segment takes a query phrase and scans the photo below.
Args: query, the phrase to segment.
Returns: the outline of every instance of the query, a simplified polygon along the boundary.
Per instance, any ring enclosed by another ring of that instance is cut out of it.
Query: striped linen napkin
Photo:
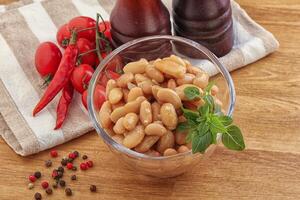
[[[101,14],[105,19],[108,19],[108,13],[112,8],[114,0],[47,0],[43,1],[35,0],[24,0],[7,6],[0,6],[0,94],[1,98],[0,103],[0,134],[15,152],[23,156],[33,154],[65,142],[80,136],[92,130],[92,125],[83,106],[81,104],[80,95],[75,95],[74,101],[71,105],[67,119],[62,129],[54,131],[53,128],[55,124],[57,98],[43,111],[36,116],[38,117],[32,117],[32,111],[43,92],[41,88],[43,81],[35,70],[34,63],[34,52],[39,43],[45,41],[49,41],[56,42],[55,38],[58,27],[67,22],[72,18],[79,15],[89,16],[94,18],[97,12]],[[279,44],[272,34],[253,21],[246,13],[236,2],[232,1],[234,23],[235,41],[234,47],[230,53],[220,59],[230,72],[231,71],[256,61],[274,51],[278,48]],[[165,0],[166,5],[170,8],[170,1]],[[209,71],[210,75],[216,73],[215,71]]]

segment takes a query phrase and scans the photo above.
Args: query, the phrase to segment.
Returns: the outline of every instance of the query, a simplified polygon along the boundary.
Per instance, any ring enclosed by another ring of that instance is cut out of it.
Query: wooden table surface
[[[56,148],[62,156],[73,150],[77,150],[90,156],[95,161],[95,167],[87,172],[77,172],[79,181],[70,183],[75,195],[69,199],[145,199],[282,199],[300,199],[300,81],[300,0],[262,0],[258,1],[238,0],[242,7],[246,9],[250,16],[274,34],[281,44],[280,49],[271,55],[253,64],[232,73],[237,93],[237,102],[234,117],[236,123],[240,126],[244,133],[247,149],[243,152],[232,152],[219,147],[205,165],[199,165],[191,172],[175,178],[165,179],[157,179],[139,175],[121,166],[119,162],[109,151],[94,131],[89,134]],[[41,191],[40,186],[31,191],[27,189],[27,176],[36,170],[40,170],[49,176],[51,170],[44,167],[44,161],[49,158],[49,150],[38,154],[24,158],[17,155],[0,138],[0,199],[32,199],[35,191]],[[62,190],[56,190],[52,196],[43,199],[66,199]],[[89,193],[89,184],[94,184],[98,186],[98,192],[94,194]],[[0,3],[8,3],[12,0],[0,0]],[[58,164],[58,158],[53,162]],[[47,196],[42,191],[43,197]]]

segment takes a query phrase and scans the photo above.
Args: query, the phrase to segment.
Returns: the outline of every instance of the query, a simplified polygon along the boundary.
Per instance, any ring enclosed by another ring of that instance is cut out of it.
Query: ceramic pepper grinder
[[[162,0],[117,0],[115,5],[111,13],[110,17],[110,21],[112,26],[112,31],[111,29],[113,43],[115,47],[119,46],[131,40],[146,36],[157,35],[171,35],[171,28],[170,15],[167,9],[161,1]]]
[[[176,35],[188,38],[198,42],[206,47],[219,57],[226,55],[232,48],[234,39],[233,31],[232,12],[230,2],[230,0],[174,0],[172,5],[173,9],[174,29]]]

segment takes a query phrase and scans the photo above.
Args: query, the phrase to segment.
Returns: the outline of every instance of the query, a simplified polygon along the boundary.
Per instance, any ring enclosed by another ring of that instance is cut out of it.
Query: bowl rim
[[[97,117],[98,113],[95,112],[94,105],[92,101],[92,97],[94,96],[94,89],[96,85],[97,81],[99,75],[102,70],[110,60],[122,51],[132,46],[142,42],[161,39],[175,41],[180,42],[193,47],[200,51],[207,56],[214,65],[218,68],[220,72],[223,76],[228,86],[229,92],[229,108],[226,116],[232,116],[234,109],[236,97],[235,89],[233,81],[229,72],[212,52],[202,45],[196,42],[189,39],[177,36],[167,35],[155,35],[153,36],[149,36],[136,39],[128,42],[115,49],[102,60],[96,69],[90,81],[88,89],[88,110],[89,116],[92,121],[93,125],[97,132],[101,137],[107,145],[111,146],[118,151],[130,156],[140,159],[155,160],[163,160],[175,158],[183,156],[192,155],[192,150],[187,152],[174,155],[170,156],[165,156],[155,157],[151,156],[131,150],[113,140],[106,132],[101,126],[98,122]]]

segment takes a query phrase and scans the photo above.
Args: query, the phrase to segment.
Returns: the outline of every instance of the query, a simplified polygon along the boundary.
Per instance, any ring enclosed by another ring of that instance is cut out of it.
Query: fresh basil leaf
[[[210,83],[206,86],[205,91],[206,93],[210,93],[211,89],[215,84],[214,82],[208,82]]]
[[[227,116],[223,115],[225,116],[219,116],[219,119],[224,126],[228,126],[233,123],[233,121],[231,117]]]
[[[218,116],[211,114],[209,118],[209,124],[211,132],[216,133],[222,133],[226,132],[226,128],[219,118]]]
[[[208,132],[209,128],[209,125],[205,122],[203,122],[199,124],[197,128],[198,134],[202,135]]]
[[[195,133],[196,135],[196,131],[194,130],[190,130],[185,139],[186,143],[190,143],[191,142],[194,135]]]
[[[191,127],[190,126],[188,123],[189,122],[181,122],[183,123],[179,123],[176,129],[178,132],[183,132]]]
[[[212,136],[210,132],[208,132],[203,135],[199,135],[197,134],[193,135],[192,140],[192,152],[194,153],[199,152],[204,153],[207,148],[211,145],[212,141]]]
[[[184,89],[184,93],[186,97],[190,100],[192,100],[199,97],[200,96],[200,92],[198,88],[196,87],[187,87]]]
[[[189,121],[194,121],[195,123],[198,117],[199,117],[199,113],[188,109],[186,109],[182,107],[183,114],[185,118]]]
[[[222,134],[222,141],[225,147],[232,150],[236,150],[240,151],[245,149],[245,146],[243,137],[241,131],[237,126],[233,125],[232,125],[228,127],[227,128],[227,132]]]

